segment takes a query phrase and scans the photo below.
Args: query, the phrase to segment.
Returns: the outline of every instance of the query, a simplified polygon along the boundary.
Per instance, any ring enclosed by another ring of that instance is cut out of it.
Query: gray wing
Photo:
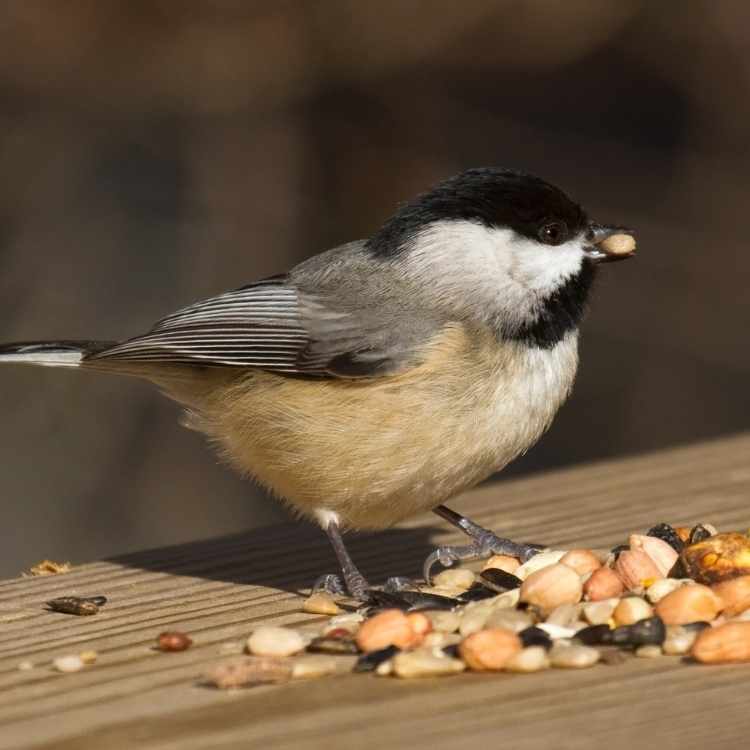
[[[192,304],[158,321],[149,332],[92,355],[91,360],[168,363],[222,367],[254,367],[282,374],[327,377],[369,377],[397,372],[420,355],[419,351],[432,332],[432,325],[415,328],[413,314],[403,332],[394,323],[401,314],[389,295],[352,290],[352,276],[344,273],[338,298],[336,272],[329,272],[319,291],[313,275],[298,274],[299,278],[277,276]]]

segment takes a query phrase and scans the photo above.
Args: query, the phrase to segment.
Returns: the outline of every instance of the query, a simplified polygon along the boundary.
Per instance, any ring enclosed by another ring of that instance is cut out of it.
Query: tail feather
[[[13,363],[60,367],[78,367],[86,356],[96,353],[112,346],[115,342],[89,341],[66,341],[23,342],[0,345],[0,364],[7,363]]]

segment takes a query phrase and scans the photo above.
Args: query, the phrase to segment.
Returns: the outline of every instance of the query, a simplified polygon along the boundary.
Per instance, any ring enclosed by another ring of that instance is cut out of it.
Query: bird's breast
[[[577,335],[574,331],[551,349],[536,349],[517,342],[498,343],[491,334],[451,326],[430,343],[422,364],[403,374],[364,381],[292,379],[257,371],[231,376],[213,374],[220,381],[203,391],[203,404],[190,404],[199,411],[198,426],[216,439],[231,462],[244,472],[252,474],[306,516],[321,508],[337,512],[346,526],[377,529],[434,506],[492,474],[528,448],[542,435],[571,389],[577,365]]]

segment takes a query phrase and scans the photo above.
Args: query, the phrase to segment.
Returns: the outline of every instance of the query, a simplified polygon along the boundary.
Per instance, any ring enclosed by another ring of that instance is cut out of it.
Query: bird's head
[[[482,168],[468,170],[443,182],[401,208],[366,245],[371,253],[398,265],[406,276],[416,281],[438,306],[490,323],[502,337],[538,339],[537,343],[549,344],[579,323],[597,264],[631,257],[636,247],[631,230],[591,222],[584,210],[560,189],[535,176],[507,169]],[[538,335],[527,332],[545,325],[555,330]]]

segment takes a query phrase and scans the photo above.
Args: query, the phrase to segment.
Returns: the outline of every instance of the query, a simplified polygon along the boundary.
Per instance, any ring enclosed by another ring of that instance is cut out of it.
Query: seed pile
[[[719,533],[707,523],[691,529],[659,524],[644,534],[632,534],[627,543],[612,550],[545,550],[525,563],[500,554],[489,559],[480,573],[461,568],[444,570],[428,585],[400,592],[371,591],[371,600],[357,611],[345,612],[327,593],[315,593],[303,604],[302,611],[331,616],[315,637],[289,628],[262,626],[251,634],[245,647],[249,654],[217,666],[205,675],[207,683],[223,688],[354,671],[401,678],[446,676],[465,671],[527,673],[552,668],[582,669],[599,663],[618,664],[632,657],[684,656],[703,664],[750,661],[750,537],[737,533]]]
[[[446,568],[429,583],[398,591],[371,590],[369,601],[354,612],[349,601],[336,602],[327,592],[315,592],[303,602],[302,611],[328,617],[318,632],[266,625],[257,627],[244,642],[223,643],[218,653],[235,656],[209,669],[201,683],[226,689],[351,672],[367,672],[404,679],[446,676],[464,672],[532,673],[550,668],[581,669],[600,663],[618,665],[630,658],[686,657],[686,661],[711,664],[750,661],[750,535],[736,532],[720,533],[708,523],[690,529],[661,524],[612,549],[543,550],[525,563],[501,554],[489,558],[479,574],[466,568]],[[66,597],[47,601],[49,610],[79,615],[93,615],[107,602],[104,596]],[[54,658],[52,667],[61,672],[78,672],[98,659],[94,651]],[[155,647],[162,652],[183,652],[193,644],[189,635],[176,630],[160,633]],[[32,662],[19,662],[19,671],[34,669]]]

